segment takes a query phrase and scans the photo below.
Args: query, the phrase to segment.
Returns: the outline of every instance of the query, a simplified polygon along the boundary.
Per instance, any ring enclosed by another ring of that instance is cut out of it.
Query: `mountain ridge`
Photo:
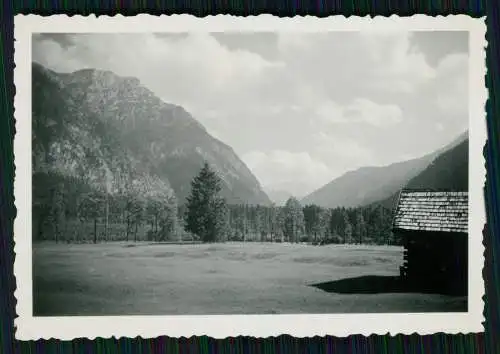
[[[468,191],[468,148],[469,142],[467,137],[466,139],[446,150],[437,157],[419,174],[413,177],[403,188],[407,189],[424,190]],[[386,199],[375,202],[372,206],[381,205],[390,208],[394,208],[400,192],[398,191]]]
[[[445,146],[421,157],[405,161],[397,162],[384,166],[368,166],[347,172],[311,193],[301,200],[302,204],[316,204],[325,207],[353,207],[364,206],[378,203],[392,197],[398,190],[407,185],[410,181],[421,173],[441,155],[461,145],[464,141],[468,141],[468,129]]]
[[[183,107],[165,102],[144,86],[136,78],[119,76],[109,71],[86,69],[60,74],[34,62],[32,66],[33,88],[33,173],[49,170],[68,176],[81,175],[96,185],[105,180],[116,189],[124,189],[135,180],[134,172],[162,184],[159,188],[165,192],[174,192],[181,204],[190,192],[190,182],[206,160],[215,169],[223,181],[222,195],[231,203],[244,202],[251,204],[270,204],[269,199],[257,179],[232,148],[211,136],[202,124],[189,114]]]

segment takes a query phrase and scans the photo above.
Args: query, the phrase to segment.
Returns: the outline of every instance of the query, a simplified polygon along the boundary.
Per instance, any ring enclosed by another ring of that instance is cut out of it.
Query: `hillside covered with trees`
[[[416,189],[456,191],[467,191],[469,186],[469,141],[467,136],[466,136],[448,149],[446,149],[439,155],[421,172],[412,178],[404,187],[408,189]],[[399,191],[387,198],[371,204],[371,206],[381,205],[385,207],[392,208],[398,199]]]
[[[468,130],[445,146],[429,154],[418,158],[391,164],[387,166],[364,167],[348,172],[325,185],[302,199],[302,204],[315,204],[327,207],[352,207],[365,206],[389,199],[389,204],[384,204],[391,206],[395,196],[401,188],[414,188],[466,190],[468,173]]]

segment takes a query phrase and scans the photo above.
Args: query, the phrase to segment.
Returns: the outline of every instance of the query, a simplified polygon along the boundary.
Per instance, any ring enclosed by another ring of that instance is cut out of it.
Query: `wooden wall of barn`
[[[407,283],[418,290],[429,291],[435,290],[446,293],[463,294],[467,294],[468,262],[468,235],[464,233],[438,232],[410,231],[405,231],[400,233],[404,248],[404,262],[401,270],[401,274]]]

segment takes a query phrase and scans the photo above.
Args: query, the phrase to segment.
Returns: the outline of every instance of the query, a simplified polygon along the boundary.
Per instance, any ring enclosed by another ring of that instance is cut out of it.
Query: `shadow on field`
[[[451,286],[447,286],[442,283],[430,281],[425,284],[406,282],[397,276],[363,276],[313,284],[309,285],[330,293],[347,294],[370,294],[393,293],[417,293],[430,294],[453,295],[464,295],[461,290]]]

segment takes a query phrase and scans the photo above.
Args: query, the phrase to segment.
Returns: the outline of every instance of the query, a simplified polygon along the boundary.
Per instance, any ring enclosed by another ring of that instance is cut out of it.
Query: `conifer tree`
[[[318,226],[319,239],[325,239],[331,234],[330,227],[331,214],[331,210],[327,209],[320,209],[319,221]],[[315,242],[317,241],[316,236],[314,240]]]
[[[316,205],[308,205],[303,208],[304,217],[305,231],[310,241],[316,241],[317,237],[320,232],[320,226],[321,208]]]
[[[226,238],[228,229],[227,220],[227,215],[228,209],[225,201],[219,194],[222,188],[220,179],[215,172],[211,170],[210,166],[205,162],[204,166],[196,177],[191,181],[191,194],[187,199],[187,205],[186,226],[187,230],[200,237],[203,242],[215,242]]]

